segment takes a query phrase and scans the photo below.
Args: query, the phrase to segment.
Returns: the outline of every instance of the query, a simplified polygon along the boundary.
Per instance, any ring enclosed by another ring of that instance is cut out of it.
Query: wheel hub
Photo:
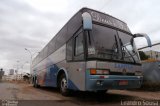
[[[61,81],[61,89],[62,91],[66,91],[67,87],[67,81],[64,77]]]

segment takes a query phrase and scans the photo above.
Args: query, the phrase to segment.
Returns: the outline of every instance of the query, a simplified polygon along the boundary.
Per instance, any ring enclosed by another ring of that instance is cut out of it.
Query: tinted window
[[[77,37],[76,35],[75,42],[75,55],[79,55],[83,53],[84,52],[83,43],[83,33],[81,32]]]
[[[48,50],[48,46],[46,46],[43,51],[43,59],[47,57],[48,55],[47,56]]]
[[[66,40],[67,33],[67,29],[65,25],[65,29],[64,27],[58,34],[56,38],[56,50],[60,48],[61,46],[65,44]]]
[[[102,59],[106,59],[122,61],[131,62],[139,62],[138,56],[135,49],[134,44],[132,46],[131,42],[132,36],[129,35],[125,33],[118,31],[114,29],[103,26],[97,25],[93,25],[93,29],[92,32],[88,38],[88,56],[89,58]]]
[[[117,33],[115,30],[105,27],[97,25],[94,25],[93,28],[93,33],[95,44],[98,50],[99,49],[103,49],[101,48],[108,49],[112,49],[112,48],[115,43],[115,36]]]
[[[140,62],[138,57],[137,50],[136,52],[134,45],[135,47],[134,43],[132,46],[131,42],[132,36],[129,35],[125,33],[118,31],[118,34],[122,42],[122,46],[123,44],[122,49],[122,50],[124,58],[124,60],[129,62],[133,62],[136,61],[134,62],[139,63]]]
[[[93,37],[93,42],[95,42],[91,44],[95,44],[91,46],[87,46],[89,47],[88,49],[89,57],[95,57],[105,59],[114,59],[112,58],[118,59],[119,57],[117,52],[118,50],[118,42],[116,41],[116,37],[117,33],[116,30],[111,29],[106,27],[97,25],[93,25],[93,28],[92,32],[91,37]]]
[[[48,45],[49,49],[48,47],[48,55],[49,55],[55,51],[55,44],[56,38],[52,39]]]
[[[73,49],[72,51],[73,47],[73,39],[70,39],[67,43],[67,60],[72,60],[72,55]]]

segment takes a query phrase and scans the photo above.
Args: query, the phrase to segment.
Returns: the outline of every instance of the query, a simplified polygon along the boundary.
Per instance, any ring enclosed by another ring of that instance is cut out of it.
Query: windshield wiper
[[[122,47],[125,47],[126,50],[130,56],[131,56],[135,64],[136,62],[133,56],[129,51],[126,46],[123,45],[123,43],[120,37],[119,37],[119,34],[118,37],[120,42],[120,45],[122,50]],[[125,58],[125,56],[123,56],[123,53],[122,53],[122,57]],[[123,52],[123,51],[122,52]]]
[[[111,58],[112,60],[115,55],[116,52],[116,55],[119,53],[118,46],[118,41],[116,35],[114,35],[115,41],[115,42],[112,47],[113,53],[111,54]],[[117,52],[116,50],[117,48]],[[116,57],[116,58],[117,58],[118,57]]]

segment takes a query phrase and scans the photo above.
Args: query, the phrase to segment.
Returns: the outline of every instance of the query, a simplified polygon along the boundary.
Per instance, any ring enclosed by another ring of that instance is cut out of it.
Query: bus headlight
[[[105,70],[95,69],[91,69],[90,72],[91,75],[108,75],[109,74],[109,70]]]

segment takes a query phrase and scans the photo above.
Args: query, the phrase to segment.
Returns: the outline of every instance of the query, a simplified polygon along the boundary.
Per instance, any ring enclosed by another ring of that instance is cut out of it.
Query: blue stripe
[[[56,87],[57,85],[57,75],[56,75],[59,69],[57,65],[53,65],[49,67],[48,67],[46,71],[47,71],[46,74],[45,82],[45,86],[51,86]]]

